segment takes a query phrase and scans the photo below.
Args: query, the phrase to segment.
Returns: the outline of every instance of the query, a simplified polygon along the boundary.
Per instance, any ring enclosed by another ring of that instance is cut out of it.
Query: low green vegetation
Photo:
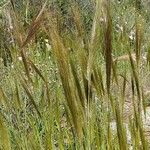
[[[148,150],[150,147],[149,125],[150,115],[150,81],[149,65],[150,57],[150,33],[149,2],[140,0],[55,0],[2,0],[0,3],[0,150],[51,150],[55,149],[62,150],[126,150],[130,149],[137,150]]]

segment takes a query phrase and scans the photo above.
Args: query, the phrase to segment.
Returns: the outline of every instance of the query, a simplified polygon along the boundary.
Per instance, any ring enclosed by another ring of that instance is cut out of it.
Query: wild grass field
[[[149,0],[45,0],[1,0],[0,3],[0,150],[150,150],[150,4]]]

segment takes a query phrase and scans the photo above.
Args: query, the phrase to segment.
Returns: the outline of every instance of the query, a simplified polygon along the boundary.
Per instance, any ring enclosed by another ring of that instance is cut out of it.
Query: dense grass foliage
[[[150,147],[149,126],[148,121],[150,117],[149,111],[150,85],[149,63],[150,59],[150,34],[149,1],[139,0],[55,0],[2,0],[0,3],[0,103],[0,150],[41,150],[61,149],[72,150],[76,149],[95,150],[117,150],[138,149],[148,150]]]

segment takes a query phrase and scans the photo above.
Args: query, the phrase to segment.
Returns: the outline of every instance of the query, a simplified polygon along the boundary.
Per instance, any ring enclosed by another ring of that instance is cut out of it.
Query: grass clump
[[[2,34],[0,36],[0,70],[0,149],[8,150],[11,149],[67,149],[119,149],[123,150],[132,149],[141,149],[145,150],[149,149],[148,123],[149,115],[149,51],[149,32],[148,34],[149,20],[146,5],[144,1],[136,1],[132,2],[115,0],[111,1],[105,1],[101,0],[97,1],[90,0],[74,1],[69,0],[43,1],[36,1],[32,7],[32,2],[26,0],[24,1],[3,1],[0,5],[0,22]]]

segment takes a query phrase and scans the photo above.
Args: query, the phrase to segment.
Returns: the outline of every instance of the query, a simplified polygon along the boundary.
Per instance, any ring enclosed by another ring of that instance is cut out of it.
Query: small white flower
[[[14,68],[14,65],[12,63],[11,68]]]
[[[45,39],[45,41],[47,44],[49,40],[47,39]]]
[[[18,57],[18,60],[21,61],[22,61],[22,57]]]
[[[106,17],[101,17],[100,20],[101,23],[106,22]]]
[[[9,28],[12,30],[13,28],[13,26],[11,24]]]
[[[101,22],[105,21],[104,20],[101,16],[100,21]]]
[[[47,42],[46,45],[46,46],[49,52],[51,49],[51,44],[50,46]]]
[[[132,40],[136,39],[135,38],[135,32],[132,30],[129,35],[129,38]]]

